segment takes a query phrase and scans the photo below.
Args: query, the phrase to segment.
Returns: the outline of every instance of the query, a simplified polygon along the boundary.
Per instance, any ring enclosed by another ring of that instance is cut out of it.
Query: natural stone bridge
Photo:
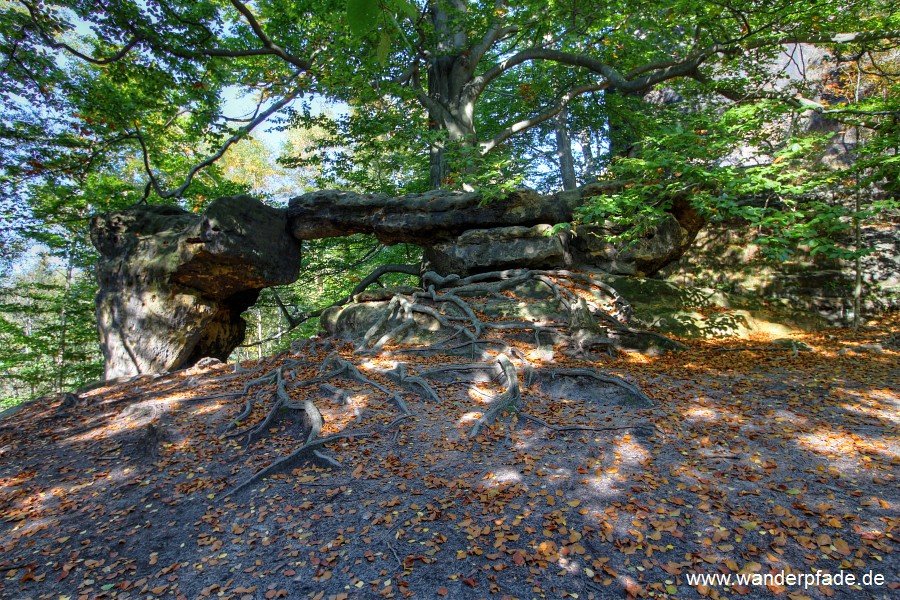
[[[581,229],[549,236],[549,225],[572,221],[574,210],[586,196],[609,192],[610,184],[598,184],[546,197],[527,189],[484,204],[478,194],[441,191],[396,197],[329,191],[312,192],[292,199],[287,210],[269,207],[249,196],[224,197],[213,201],[202,215],[167,206],[143,205],[93,218],[91,238],[101,255],[97,270],[100,288],[96,301],[99,332],[105,360],[105,377],[111,378],[171,370],[187,366],[206,356],[224,360],[244,339],[245,324],[240,314],[255,303],[262,288],[293,283],[299,274],[301,240],[369,233],[388,245],[406,241],[425,247],[423,269],[447,275],[517,267],[589,266],[620,274],[650,274],[682,255],[704,223],[686,201],[677,203],[652,234],[623,251],[604,241],[597,230]]]

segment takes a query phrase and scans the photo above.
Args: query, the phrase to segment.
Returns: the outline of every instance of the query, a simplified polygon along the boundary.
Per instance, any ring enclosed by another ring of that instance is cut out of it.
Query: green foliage
[[[102,363],[93,316],[93,299],[96,289],[92,274],[73,268],[71,272],[55,258],[45,254],[32,264],[30,269],[7,280],[0,289],[0,369],[4,374],[0,384],[0,407],[45,395],[73,389],[102,375]]]
[[[675,201],[688,200],[709,219],[740,217],[758,230],[771,255],[782,259],[801,244],[813,252],[844,259],[868,251],[843,241],[850,227],[897,207],[900,92],[897,81],[900,14],[885,0],[861,0],[850,7],[837,3],[787,3],[605,0],[570,2],[525,0],[516,3],[392,0],[129,1],[108,3],[68,0],[48,4],[0,0],[0,245],[0,272],[8,286],[28,246],[40,245],[66,275],[66,289],[21,286],[24,310],[3,312],[2,330],[12,348],[37,348],[60,364],[72,365],[72,348],[53,353],[71,319],[52,337],[53,315],[89,315],[74,299],[90,295],[81,286],[96,259],[86,235],[90,215],[140,202],[170,202],[196,211],[217,196],[253,191],[276,203],[292,193],[325,186],[396,195],[440,186],[480,189],[489,200],[526,181],[548,192],[560,186],[554,116],[565,108],[581,183],[595,177],[621,179],[623,191],[587,204],[580,219],[607,223],[622,244],[641,236]],[[303,283],[277,293],[299,312],[308,312],[344,292],[374,261],[358,263],[373,242],[353,240],[308,245]],[[836,76],[780,81],[781,51],[797,39],[828,49],[822,61]],[[820,160],[832,142],[831,133],[794,127],[812,111],[857,133],[853,164],[828,166]],[[272,111],[291,137],[279,166],[252,133]],[[258,311],[270,329],[280,327],[274,295],[265,293]],[[644,94],[665,85],[683,99],[673,104],[648,104]],[[238,94],[257,103],[248,115],[231,114],[224,99]],[[330,114],[310,109],[323,100],[349,109]],[[40,368],[9,362],[15,373],[38,373]],[[28,318],[49,333],[25,333]],[[391,249],[372,255],[387,261]]]
[[[283,166],[294,169],[308,169],[313,173],[312,182],[318,188],[334,187],[368,193],[400,194],[427,190],[427,179],[423,176],[427,169],[427,156],[411,149],[425,147],[431,132],[405,127],[411,117],[422,117],[421,108],[411,101],[386,99],[378,105],[379,119],[372,119],[368,111],[352,105],[348,112],[336,116],[328,113],[315,115],[310,111],[296,112],[292,117],[292,131],[312,131],[316,134],[291,145],[279,161]]]
[[[848,260],[874,251],[847,243],[854,224],[897,210],[898,204],[889,187],[896,181],[896,166],[885,145],[900,142],[889,126],[877,129],[875,135],[859,145],[858,158],[843,166],[828,165],[825,156],[834,138],[834,131],[779,133],[779,124],[799,117],[788,106],[767,102],[703,107],[691,112],[679,112],[679,107],[659,107],[631,123],[632,131],[640,130],[640,141],[627,156],[615,157],[609,167],[610,177],[627,182],[619,193],[592,199],[579,212],[581,222],[603,223],[611,229],[610,241],[627,244],[639,239],[663,217],[676,199],[686,199],[709,220],[741,219],[760,233],[757,241],[773,260],[785,261],[799,248],[830,258]],[[860,207],[855,204],[862,194],[868,199]]]
[[[378,26],[378,20],[382,13],[381,3],[376,0],[347,0],[347,20],[352,34],[356,36],[361,37]]]
[[[247,342],[232,354],[231,360],[244,360],[257,358],[288,348],[293,339],[313,335],[318,331],[318,318],[311,318],[285,336],[290,324],[279,305],[279,299],[293,319],[300,319],[346,297],[359,282],[379,266],[386,264],[415,264],[421,260],[421,248],[404,243],[388,247],[382,245],[371,236],[357,235],[343,238],[316,240],[305,242],[300,277],[294,284],[264,290],[255,306],[242,315],[248,323]],[[380,285],[413,285],[412,277],[404,274],[386,274],[380,280]]]

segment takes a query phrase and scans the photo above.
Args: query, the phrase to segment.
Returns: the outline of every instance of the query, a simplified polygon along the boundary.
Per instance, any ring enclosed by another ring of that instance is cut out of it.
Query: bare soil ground
[[[389,343],[381,354],[361,356],[345,343],[320,344],[255,364],[219,365],[98,389],[74,399],[49,398],[0,421],[0,597],[7,598],[442,598],[895,598],[900,597],[900,492],[900,354],[896,349],[868,350],[862,344],[882,343],[899,322],[896,314],[868,331],[833,330],[799,337],[812,351],[776,347],[768,339],[691,341],[687,350],[654,357],[622,351],[613,358],[578,359],[522,347],[535,372],[520,377],[519,414],[503,414],[472,436],[473,425],[510,386],[490,374],[493,367],[425,376],[432,367],[472,363],[461,357],[397,355]],[[265,419],[279,383],[273,378],[244,390],[248,382],[287,364],[281,384],[292,406],[314,398],[324,419],[319,437],[339,436],[256,481],[252,475],[307,443],[304,413],[284,406],[246,443],[252,427]],[[689,582],[691,574],[816,574],[820,585],[750,585]],[[403,389],[400,403],[389,391],[401,389],[385,373],[400,361],[429,382],[438,399]],[[331,357],[353,363],[370,383],[342,374],[329,379],[332,387],[299,383],[321,376],[318,366]],[[559,376],[562,369],[589,368],[636,384],[652,401],[643,401],[616,384]],[[882,585],[822,585],[821,574],[840,572],[884,577]],[[242,422],[230,425],[260,390],[259,400]]]

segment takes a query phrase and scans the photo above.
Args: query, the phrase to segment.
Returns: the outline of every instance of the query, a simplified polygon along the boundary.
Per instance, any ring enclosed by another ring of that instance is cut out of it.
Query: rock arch
[[[301,240],[370,233],[386,244],[406,242],[424,245],[426,267],[443,275],[463,275],[500,269],[588,266],[619,274],[650,274],[682,255],[704,223],[687,201],[676,201],[670,214],[662,220],[655,231],[627,249],[618,248],[585,230],[547,236],[550,225],[572,220],[574,210],[586,196],[610,191],[611,184],[597,184],[545,197],[531,190],[519,190],[487,203],[479,194],[441,191],[394,197],[325,190],[292,198],[287,209],[272,208],[249,196],[224,197],[213,201],[203,213],[192,213],[173,206],[142,205],[93,218],[91,237],[100,254],[97,273],[100,288],[96,300],[98,326],[107,379],[184,368],[207,356],[224,360],[243,340],[246,325],[240,314],[255,303],[262,288],[292,283],[299,275]]]

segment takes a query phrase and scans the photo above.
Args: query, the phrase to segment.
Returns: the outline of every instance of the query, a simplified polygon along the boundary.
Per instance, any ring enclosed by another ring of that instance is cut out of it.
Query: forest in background
[[[176,204],[197,211],[218,196],[252,192],[276,206],[304,191],[329,187],[396,195],[439,187],[480,190],[488,198],[523,184],[548,192],[602,179],[628,182],[621,190],[586,204],[579,219],[618,227],[622,245],[642,235],[679,195],[686,195],[712,221],[737,218],[760,231],[759,242],[774,260],[785,261],[796,247],[849,262],[869,252],[853,235],[860,224],[896,214],[900,141],[900,17],[892,3],[875,1],[791,5],[751,2],[429,2],[352,0],[346,2],[114,2],[101,9],[89,2],[34,3],[20,0],[0,0],[0,95],[4,107],[0,116],[0,402],[7,404],[77,387],[100,376],[102,369],[93,316],[95,252],[88,235],[90,215],[145,202]],[[290,336],[279,337],[294,321],[342,296],[379,263],[415,261],[417,249],[403,245],[386,248],[363,236],[305,243],[300,281],[283,289],[269,289],[248,313],[248,339],[238,358],[264,356],[286,345]],[[257,132],[267,122],[285,132],[281,149],[268,149]],[[236,115],[225,100],[238,94],[251,102],[249,113]],[[291,336],[313,333],[312,319]],[[322,102],[341,109],[321,111]]]

